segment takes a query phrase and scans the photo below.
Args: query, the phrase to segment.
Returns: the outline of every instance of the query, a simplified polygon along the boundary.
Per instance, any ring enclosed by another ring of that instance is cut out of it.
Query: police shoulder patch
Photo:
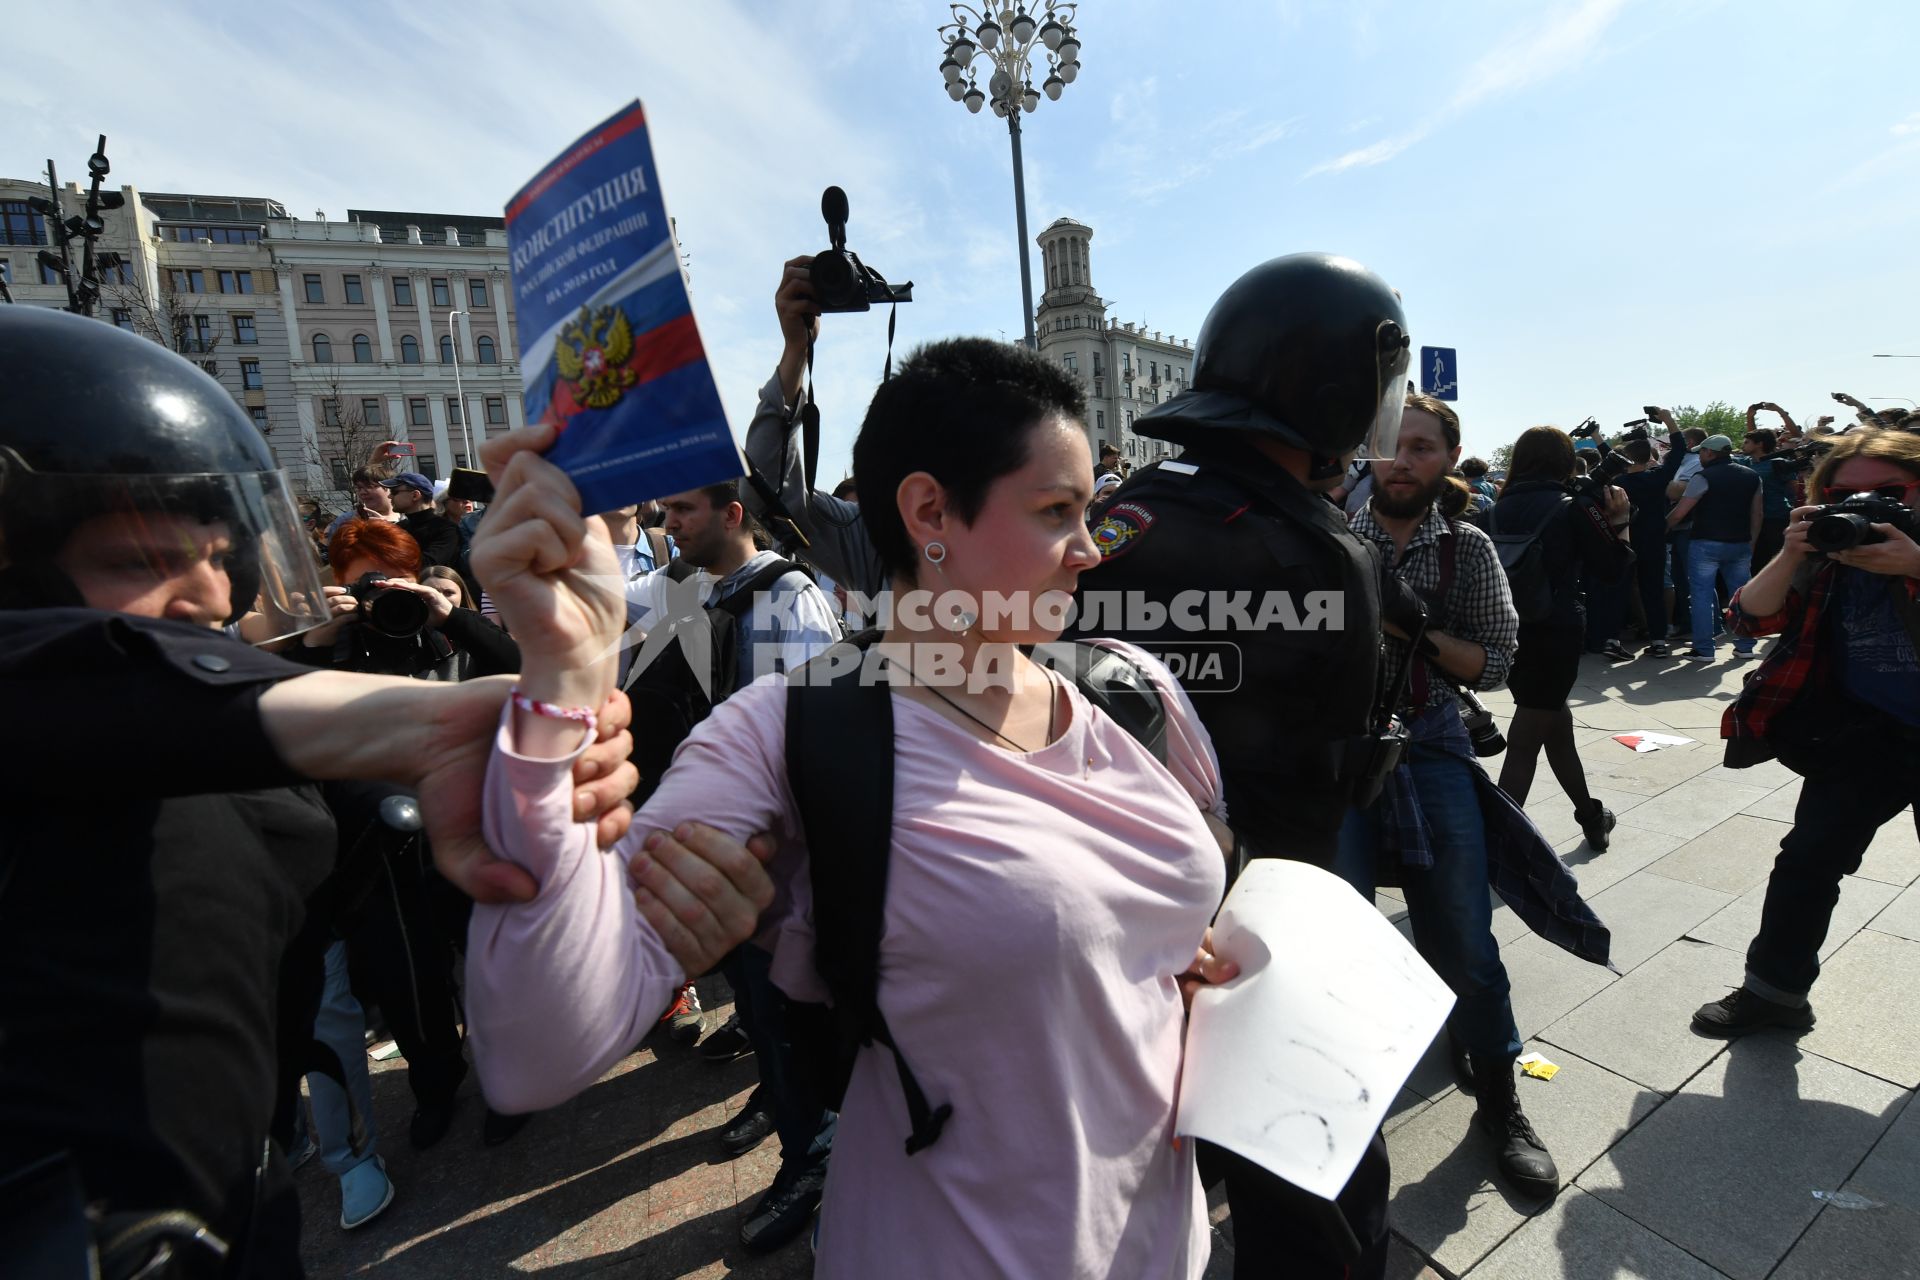
[[[1092,536],[1104,561],[1114,559],[1132,549],[1152,527],[1156,518],[1151,511],[1137,501],[1126,501],[1110,506],[1092,530]]]

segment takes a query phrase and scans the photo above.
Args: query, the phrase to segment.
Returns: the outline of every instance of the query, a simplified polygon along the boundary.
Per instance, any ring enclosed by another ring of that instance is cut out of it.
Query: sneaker
[[[1740,661],[1751,660],[1757,656],[1757,650],[1752,648],[1742,650],[1737,648],[1732,655],[1735,661]]]
[[[343,1229],[352,1230],[365,1224],[386,1210],[393,1201],[395,1189],[386,1173],[383,1158],[375,1156],[350,1170],[341,1177],[342,1208],[340,1225]]]
[[[1624,661],[1631,660],[1634,655],[1616,638],[1608,641],[1601,651],[1603,656],[1613,661]]]
[[[1502,1177],[1520,1194],[1534,1198],[1549,1198],[1556,1194],[1560,1185],[1558,1168],[1521,1108],[1513,1065],[1509,1060],[1494,1064],[1476,1065],[1477,1106],[1476,1119],[1479,1128],[1498,1146],[1498,1166]]]
[[[775,1125],[761,1088],[756,1088],[739,1114],[719,1135],[719,1141],[730,1157],[739,1157],[754,1149],[773,1133]]]
[[[1732,1039],[1758,1030],[1776,1027],[1798,1032],[1809,1030],[1815,1025],[1815,1018],[1810,1005],[1790,1006],[1766,999],[1742,986],[1721,999],[1703,1006],[1694,1014],[1691,1025],[1696,1032],[1709,1036]]]
[[[754,1053],[753,1045],[740,1023],[737,1014],[732,1014],[698,1045],[698,1054],[707,1061],[718,1065],[730,1062]]]
[[[753,1253],[769,1253],[805,1231],[821,1201],[828,1165],[823,1161],[790,1179],[778,1179],[742,1227],[740,1233],[741,1242]]]
[[[674,1043],[691,1046],[700,1039],[703,1028],[701,1009],[698,993],[690,981],[683,986],[674,1001],[660,1019],[660,1025],[665,1026],[669,1037]]]
[[[1684,661],[1698,663],[1712,663],[1715,659],[1715,655],[1711,653],[1702,653],[1690,651],[1682,656]]]
[[[1662,658],[1670,656],[1672,648],[1664,641],[1656,641],[1646,646],[1644,652],[1646,656]]]
[[[1603,852],[1609,847],[1610,833],[1617,823],[1617,817],[1597,799],[1590,798],[1585,806],[1576,806],[1574,816],[1581,827],[1588,847],[1595,852]]]

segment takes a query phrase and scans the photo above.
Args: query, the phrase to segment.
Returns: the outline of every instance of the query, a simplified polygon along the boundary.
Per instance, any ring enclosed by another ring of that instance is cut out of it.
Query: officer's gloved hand
[[[1427,609],[1419,595],[1397,575],[1387,574],[1382,584],[1381,618],[1383,631],[1401,640],[1406,640],[1423,628]]]

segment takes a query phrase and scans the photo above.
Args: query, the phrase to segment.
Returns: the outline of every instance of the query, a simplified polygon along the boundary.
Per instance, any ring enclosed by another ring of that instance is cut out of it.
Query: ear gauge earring
[[[928,543],[923,549],[923,557],[935,568],[944,582],[946,577],[942,566],[947,557],[947,550],[942,542],[935,540]],[[971,628],[977,620],[977,615],[963,607],[956,606],[950,620],[946,624],[948,629],[958,634],[962,634]]]
[[[936,566],[943,563],[947,555],[947,550],[942,542],[935,540],[928,543],[923,549],[923,555],[927,562]]]

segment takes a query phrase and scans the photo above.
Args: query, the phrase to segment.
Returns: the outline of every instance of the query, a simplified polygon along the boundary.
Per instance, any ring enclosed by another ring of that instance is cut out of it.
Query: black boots
[[[1574,815],[1582,830],[1588,847],[1595,852],[1603,852],[1608,848],[1611,830],[1616,826],[1617,817],[1597,799],[1591,798],[1584,804],[1575,807]]]
[[[1489,1063],[1473,1062],[1477,1104],[1476,1124],[1492,1139],[1498,1149],[1498,1162],[1501,1174],[1516,1192],[1534,1198],[1548,1198],[1557,1193],[1560,1183],[1556,1165],[1521,1108],[1512,1061]]]
[[[1766,999],[1742,986],[1722,999],[1703,1006],[1693,1015],[1692,1026],[1695,1031],[1708,1036],[1732,1039],[1761,1029],[1778,1028],[1799,1032],[1810,1030],[1815,1021],[1811,1005],[1789,1006]]]

